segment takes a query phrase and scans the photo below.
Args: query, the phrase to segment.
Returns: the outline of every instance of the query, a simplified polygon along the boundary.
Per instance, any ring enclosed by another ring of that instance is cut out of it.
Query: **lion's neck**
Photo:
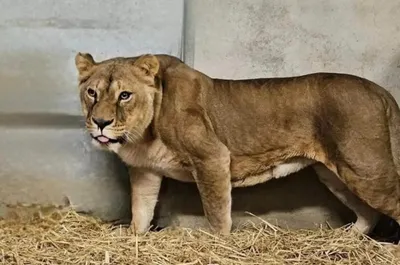
[[[133,144],[132,143],[123,145],[118,152],[118,156],[127,164],[132,167],[142,168],[163,173],[168,170],[172,168],[180,168],[180,161],[174,152],[168,149],[168,147],[159,139],[149,139]]]

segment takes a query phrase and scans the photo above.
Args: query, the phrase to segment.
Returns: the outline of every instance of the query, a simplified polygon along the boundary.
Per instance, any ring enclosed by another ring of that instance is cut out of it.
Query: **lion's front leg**
[[[208,159],[196,162],[196,168],[195,177],[198,189],[199,189],[205,215],[214,231],[221,234],[229,234],[232,226],[231,211],[231,189],[230,168],[229,170],[230,161],[229,157],[225,157],[221,158]]]
[[[196,109],[188,108],[182,117],[180,117],[181,122],[176,130],[177,134],[175,137],[180,140],[178,148],[185,154],[187,159],[193,168],[193,176],[196,182],[200,195],[205,215],[214,231],[221,234],[229,234],[232,226],[231,211],[232,200],[231,197],[231,170],[230,172],[231,157],[230,150],[220,140],[213,131],[212,125],[205,113]]]
[[[132,213],[131,228],[135,233],[140,234],[147,232],[149,228],[154,215],[154,212],[158,197],[161,185],[162,180],[162,176],[152,172],[144,171],[133,168],[129,168],[130,181],[131,185],[131,209]]]

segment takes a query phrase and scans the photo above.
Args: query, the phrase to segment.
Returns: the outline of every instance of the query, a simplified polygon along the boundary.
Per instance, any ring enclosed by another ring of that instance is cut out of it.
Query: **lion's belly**
[[[162,172],[163,176],[179,181],[186,182],[194,182],[195,180],[191,172],[187,170],[181,169],[163,169]]]
[[[251,175],[244,178],[238,180],[233,178],[232,183],[232,187],[243,187],[252,186],[258,184],[263,183],[275,178],[275,179],[287,176],[290,174],[297,172],[306,167],[315,163],[315,161],[313,160],[303,158],[299,158],[294,160],[277,165],[259,174]]]
[[[277,165],[267,170],[260,174],[252,175],[246,177],[241,179],[235,179],[235,176],[232,176],[232,187],[242,187],[251,186],[262,183],[275,178],[280,178],[299,171],[304,168],[315,163],[315,161],[313,160],[302,158],[297,159]],[[187,170],[181,169],[170,169],[172,168],[162,170],[162,174],[167,177],[180,181],[185,182],[194,182],[195,180],[191,172]]]

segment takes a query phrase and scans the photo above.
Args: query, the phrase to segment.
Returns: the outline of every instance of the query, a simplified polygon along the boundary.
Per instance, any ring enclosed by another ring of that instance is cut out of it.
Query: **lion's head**
[[[159,68],[159,63],[156,57],[152,55],[144,55],[137,58],[116,58],[96,63],[90,54],[78,53],[75,58],[75,62],[79,75],[79,79],[80,98],[83,112],[86,118],[86,127],[88,131],[93,139],[93,143],[98,147],[110,150],[117,151],[121,145],[127,142],[135,142],[142,138],[146,130],[152,121],[154,113],[154,101],[158,88],[156,78]]]

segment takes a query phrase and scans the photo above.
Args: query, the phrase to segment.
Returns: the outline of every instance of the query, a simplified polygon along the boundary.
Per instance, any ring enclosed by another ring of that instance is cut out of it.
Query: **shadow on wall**
[[[287,225],[292,228],[310,228],[322,225],[328,218],[335,224],[330,224],[333,228],[355,221],[355,215],[336,198],[319,180],[314,170],[308,167],[285,178],[271,180],[265,183],[250,187],[233,189],[232,195],[233,199],[232,214],[234,227],[248,220],[256,223],[260,221],[244,212],[249,212],[263,219],[281,226]],[[199,194],[195,184],[178,182],[170,179],[165,179],[160,196],[156,219],[154,223],[161,227],[173,225],[192,227],[207,227]],[[383,214],[377,225],[370,235],[374,239],[385,242],[399,243],[400,235],[400,226],[392,219]],[[189,218],[182,218],[182,216],[189,216]]]
[[[354,220],[354,216],[352,212],[345,207],[318,179],[316,174],[312,168],[307,168],[299,172],[278,180],[271,180],[265,183],[250,187],[233,189],[233,204],[232,209],[233,215],[240,216],[249,216],[244,212],[250,212],[261,217],[267,217],[276,215],[276,213],[290,213],[294,211],[310,208],[318,209],[325,209],[327,215],[338,216],[344,222],[348,222]],[[178,182],[170,179],[165,179],[164,187],[160,197],[161,203],[159,216],[187,215],[203,217],[203,210],[199,194],[195,184]],[[293,213],[293,222],[296,222],[295,218]]]

